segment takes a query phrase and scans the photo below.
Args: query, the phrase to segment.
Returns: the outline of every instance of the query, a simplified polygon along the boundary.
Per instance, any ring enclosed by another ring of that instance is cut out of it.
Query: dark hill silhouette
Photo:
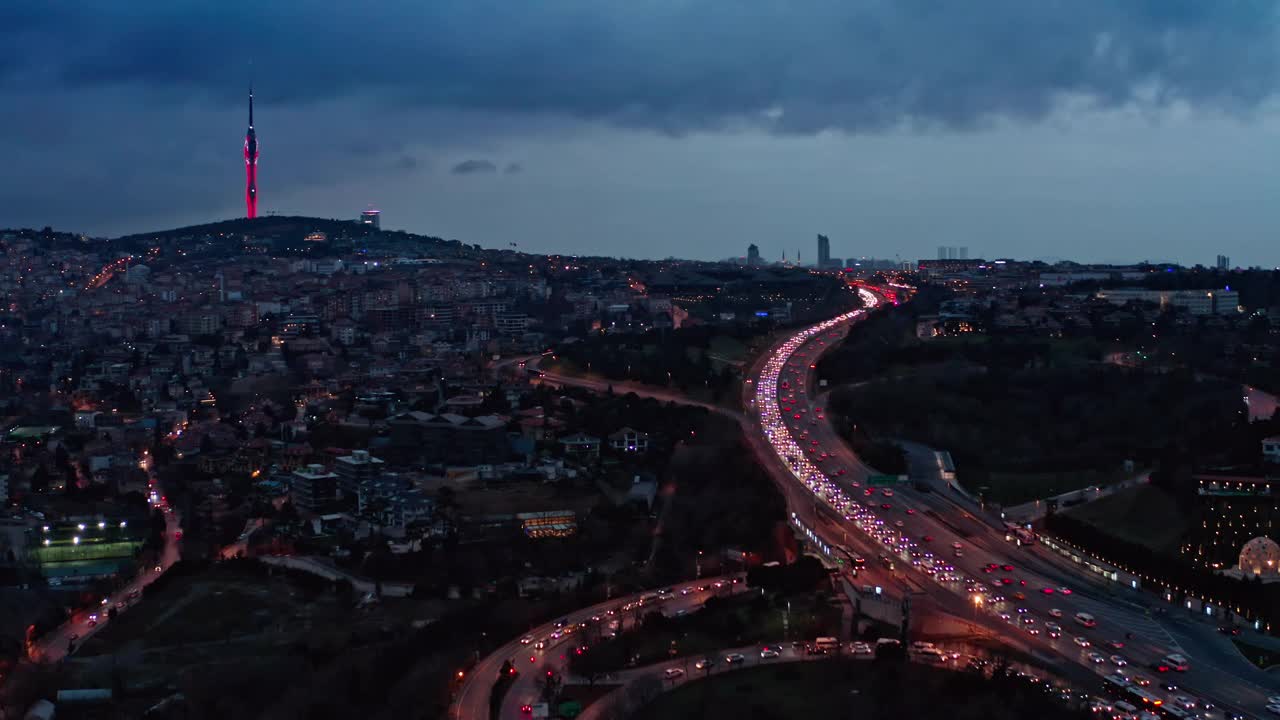
[[[265,216],[256,218],[236,218],[171,229],[126,235],[117,239],[124,241],[160,239],[197,236],[236,235],[274,236],[289,238],[301,237],[314,232],[324,232],[332,237],[356,238],[366,236],[373,232],[373,228],[350,220],[330,219],[301,216]]]

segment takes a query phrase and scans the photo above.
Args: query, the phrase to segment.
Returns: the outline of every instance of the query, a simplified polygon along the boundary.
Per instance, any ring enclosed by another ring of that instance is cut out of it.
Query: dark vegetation
[[[709,396],[713,402],[731,394],[737,383],[734,364],[740,361],[756,333],[744,326],[720,329],[703,327],[675,330],[655,330],[642,334],[593,334],[580,341],[559,345],[554,359],[544,358],[542,365],[548,371],[573,375],[590,374],[610,379],[670,387],[684,393],[692,391]]]
[[[761,594],[749,579],[750,590],[729,596],[728,587],[706,601],[701,609],[680,617],[668,617],[655,610],[643,614],[635,621],[627,622],[628,613],[620,612],[624,625],[616,638],[601,638],[599,625],[591,626],[583,640],[585,648],[579,646],[570,657],[570,667],[574,673],[595,681],[632,664],[642,666],[673,657],[688,657],[691,662],[704,654],[752,643],[771,643],[839,634],[841,610],[825,593],[814,589],[823,585],[827,576],[817,560],[806,556],[796,563],[766,574],[769,584]],[[753,571],[753,578],[763,577]]]
[[[1042,684],[1033,684],[1001,670],[989,677],[977,672],[958,672],[878,659],[874,662],[846,660],[782,664],[745,669],[693,682],[658,697],[635,716],[678,720],[709,717],[762,718],[773,720],[810,720],[814,718],[932,718],[942,713],[957,720],[1021,720],[1031,717],[1041,720],[1084,720],[1089,713],[1072,709],[1052,697]]]
[[[173,601],[206,584],[214,592],[232,582],[276,593],[263,601],[276,607],[294,605],[296,616],[281,624],[273,618],[258,640],[232,638],[210,642],[198,635],[181,640],[181,612],[162,622],[175,627],[160,630],[176,636],[145,654],[136,653],[134,639],[150,640],[149,635],[94,639],[91,651],[113,656],[112,673],[128,688],[148,688],[158,678],[184,692],[191,707],[189,718],[262,717],[285,718],[443,718],[460,670],[466,674],[477,655],[485,655],[533,625],[549,621],[572,610],[604,600],[601,587],[530,601],[491,595],[482,600],[451,607],[425,627],[414,627],[393,607],[355,610],[349,588],[303,573],[270,570],[256,562],[236,560],[213,564],[184,561],[147,589],[141,605],[123,614],[117,622],[147,625],[168,614]],[[126,691],[120,698],[125,705],[147,707],[156,700],[148,689]],[[242,610],[231,602],[224,609],[212,604],[203,609],[213,624]],[[238,621],[256,622],[259,610]]]
[[[1033,368],[998,374],[993,370],[959,377],[880,381],[834,392],[829,407],[847,428],[855,423],[881,436],[906,438],[951,452],[960,482],[972,490],[990,488],[992,499],[1008,504],[1038,497],[1044,489],[1062,492],[1087,485],[1120,469],[1125,460],[1148,466],[1156,464],[1168,448],[1190,455],[1198,464],[1229,460],[1234,436],[1244,424],[1238,386],[1220,382],[1198,382],[1183,373],[1157,374],[1099,365],[1064,368]],[[1051,488],[1036,486],[1022,493],[1014,482],[1000,482],[999,475],[1052,475]]]
[[[1232,638],[1233,642],[1241,653],[1258,667],[1264,669],[1280,667],[1280,652],[1253,644],[1239,638]]]

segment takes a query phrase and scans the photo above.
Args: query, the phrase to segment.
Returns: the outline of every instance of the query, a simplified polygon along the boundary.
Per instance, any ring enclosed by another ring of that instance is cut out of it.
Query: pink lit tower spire
[[[257,141],[253,121],[253,92],[251,86],[249,96],[249,120],[248,129],[245,137],[244,154],[246,166],[246,188],[245,193],[247,217],[254,219],[257,215],[257,203],[258,197],[257,192],[256,171],[259,154]]]

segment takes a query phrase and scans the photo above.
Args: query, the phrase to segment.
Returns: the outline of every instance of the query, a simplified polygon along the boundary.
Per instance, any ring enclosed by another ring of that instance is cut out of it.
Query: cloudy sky
[[[385,225],[492,246],[541,251],[712,258],[740,255],[754,241],[766,257],[814,257],[815,233],[828,234],[835,256],[930,257],[939,245],[966,245],[973,256],[1057,257],[1105,261],[1161,259],[1210,264],[1219,252],[1241,265],[1280,265],[1280,52],[1277,2],[1210,0],[560,0],[188,1],[0,4],[0,127],[7,172],[0,174],[0,226],[40,226],[115,235],[242,214],[246,86],[255,85],[261,211],[348,218],[371,203],[383,209]]]

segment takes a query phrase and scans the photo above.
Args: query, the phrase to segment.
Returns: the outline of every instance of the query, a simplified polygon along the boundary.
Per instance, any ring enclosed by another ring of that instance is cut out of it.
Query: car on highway
[[[681,677],[685,674],[683,669],[675,667],[665,669],[663,674],[666,679],[673,680]]]
[[[1057,623],[1049,622],[1045,626],[1047,636],[1051,638],[1057,638],[1061,636],[1061,628]]]
[[[745,663],[746,658],[743,654],[734,652],[726,655],[725,660],[726,663],[732,665]]]
[[[775,659],[781,656],[778,649],[767,646],[761,649],[760,654],[760,659]]]
[[[713,659],[705,657],[695,662],[695,668],[701,670],[709,669],[715,666],[715,663]]]
[[[1088,653],[1088,658],[1092,663],[1097,664],[1102,664],[1106,662],[1107,658],[1101,654],[1096,652]]]
[[[1117,654],[1112,654],[1109,659],[1112,664],[1118,667],[1124,667],[1128,665],[1128,661],[1124,657]]]
[[[528,645],[534,642],[535,638],[530,635],[526,635],[519,640],[522,645]]]
[[[1048,611],[1049,615],[1054,618],[1061,618],[1064,616],[1063,611],[1057,608],[1053,608]]]
[[[1080,636],[1076,636],[1073,641],[1076,645],[1083,648],[1090,647],[1090,641],[1086,638]]]
[[[1170,668],[1179,672],[1186,672],[1189,668],[1189,662],[1186,657],[1176,653],[1172,653],[1162,657],[1162,662],[1168,665]]]
[[[852,654],[856,657],[868,657],[874,655],[874,650],[871,645],[865,642],[858,641],[852,644]]]

